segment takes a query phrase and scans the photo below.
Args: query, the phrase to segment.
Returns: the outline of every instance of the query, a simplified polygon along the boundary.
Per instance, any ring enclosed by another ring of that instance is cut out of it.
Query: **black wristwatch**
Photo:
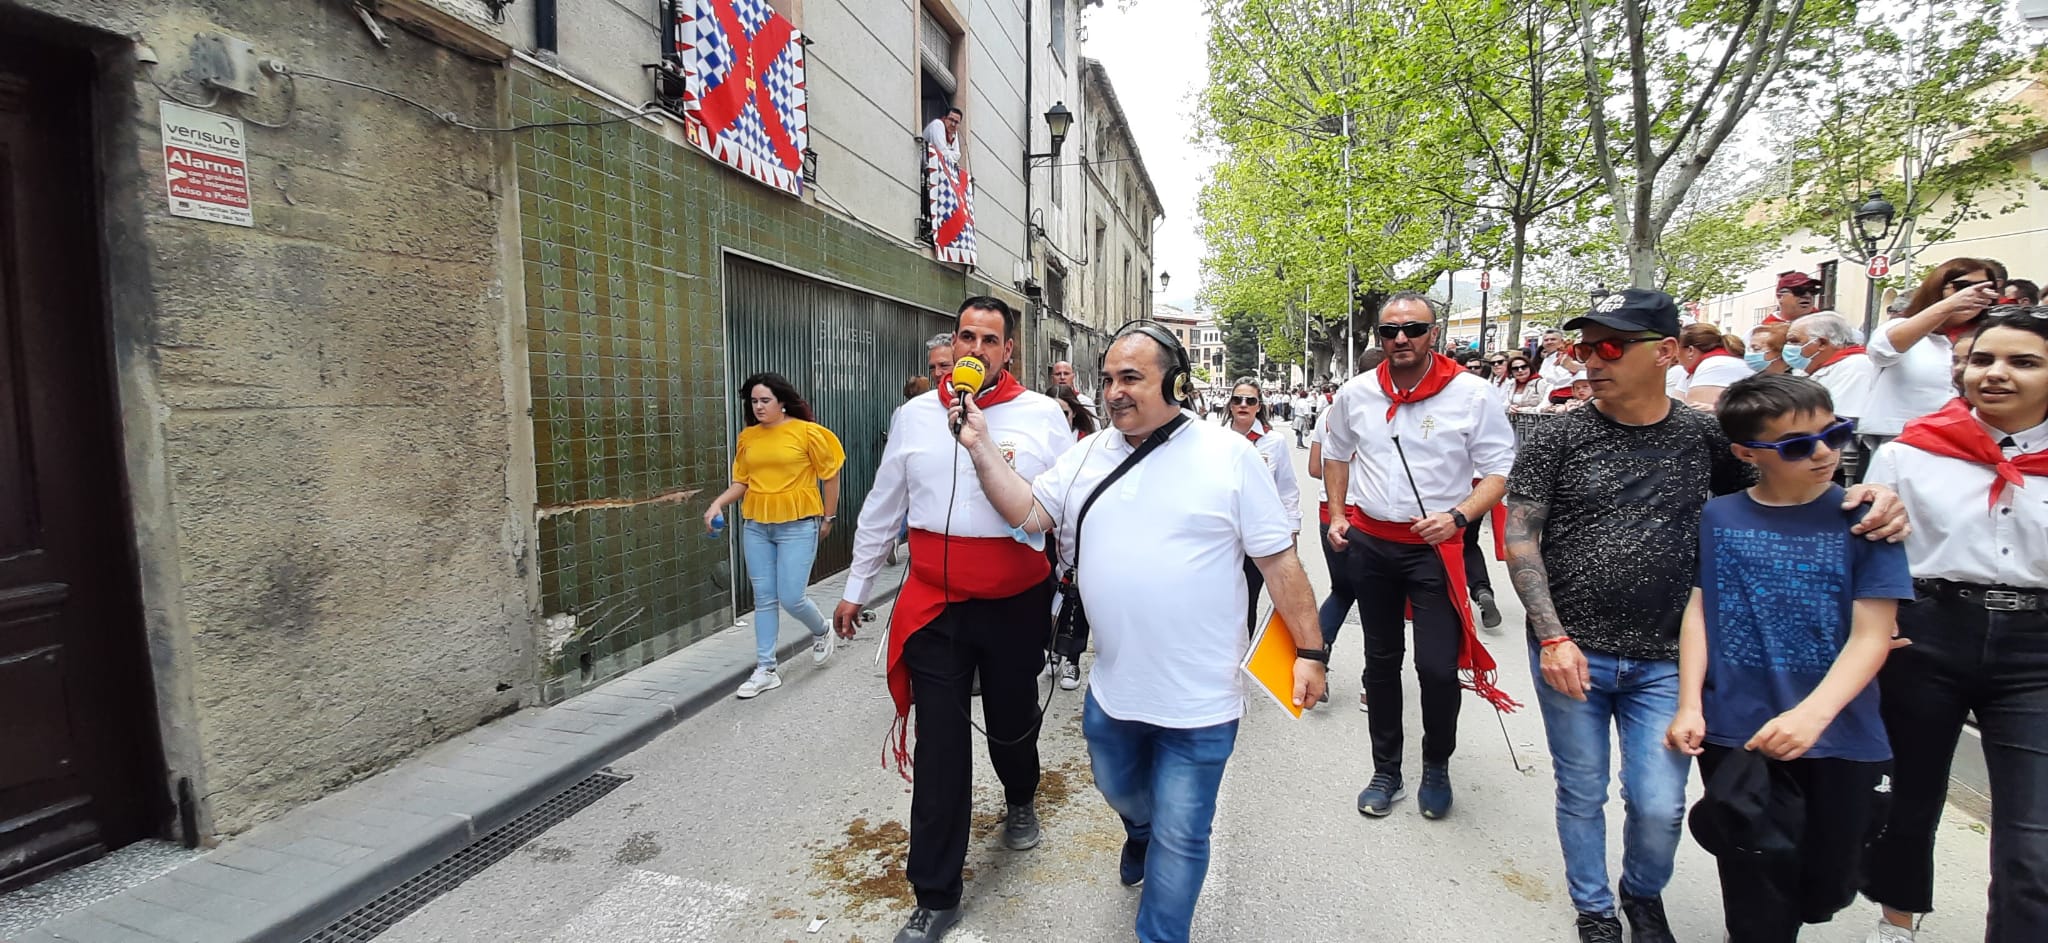
[[[1449,512],[1455,526],[1461,530],[1469,527],[1470,521],[1462,511],[1454,507]]]
[[[1329,660],[1329,652],[1325,649],[1297,648],[1297,658],[1315,661],[1327,665]]]

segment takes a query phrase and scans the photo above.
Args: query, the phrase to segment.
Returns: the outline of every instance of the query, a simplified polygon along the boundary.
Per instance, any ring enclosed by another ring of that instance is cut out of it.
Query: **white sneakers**
[[[1865,943],[1912,943],[1915,939],[1915,930],[1898,926],[1880,917],[1871,933],[1865,938]]]
[[[1070,691],[1078,689],[1081,683],[1079,674],[1078,665],[1071,662],[1061,662],[1058,671],[1058,684],[1061,690]]]
[[[766,691],[775,689],[782,683],[778,673],[774,669],[757,667],[748,679],[739,686],[736,696],[741,699],[750,699]]]
[[[813,665],[824,665],[836,648],[836,634],[829,630],[821,636],[814,636],[811,649]]]

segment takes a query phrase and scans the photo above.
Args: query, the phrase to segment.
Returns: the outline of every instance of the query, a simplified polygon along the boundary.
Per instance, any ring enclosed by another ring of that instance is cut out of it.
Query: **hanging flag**
[[[684,75],[682,114],[689,140],[715,159],[775,188],[800,197],[803,187],[802,159],[808,136],[803,39],[799,32],[764,0],[671,0],[671,47],[667,56]]]
[[[977,258],[973,219],[973,183],[946,156],[935,143],[928,143],[926,165],[929,218],[932,224],[935,256],[941,261],[974,266]]]

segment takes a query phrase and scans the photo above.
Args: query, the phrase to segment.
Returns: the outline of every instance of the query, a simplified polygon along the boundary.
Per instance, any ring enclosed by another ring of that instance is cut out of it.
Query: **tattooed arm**
[[[1542,540],[1549,509],[1548,504],[1512,494],[1507,502],[1507,519],[1504,537],[1508,568],[1514,586],[1525,608],[1529,630],[1542,646],[1540,660],[1544,681],[1555,690],[1577,700],[1584,700],[1590,677],[1585,657],[1569,638],[1556,611],[1542,554]]]

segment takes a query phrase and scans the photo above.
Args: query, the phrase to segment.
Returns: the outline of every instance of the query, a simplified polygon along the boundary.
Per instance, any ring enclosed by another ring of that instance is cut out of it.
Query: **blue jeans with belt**
[[[1621,892],[1630,897],[1658,897],[1672,876],[1676,852],[1683,832],[1689,757],[1666,748],[1663,738],[1676,713],[1679,686],[1677,661],[1635,659],[1593,650],[1583,650],[1591,680],[1582,702],[1552,689],[1541,677],[1539,645],[1528,642],[1530,663],[1553,763],[1556,783],[1556,824],[1565,860],[1568,890],[1576,911],[1611,917],[1617,908],[1608,877],[1605,815],[1614,731],[1619,733],[1621,792],[1625,808]]]
[[[1091,693],[1085,700],[1083,726],[1097,788],[1122,819],[1129,839],[1149,844],[1135,930],[1140,943],[1184,943],[1189,939],[1195,906],[1209,865],[1211,830],[1224,766],[1233,750],[1239,722],[1235,720],[1202,728],[1181,729],[1116,719],[1106,714]]]
[[[819,541],[820,518],[812,517],[784,523],[764,523],[746,519],[742,529],[742,548],[755,600],[754,616],[758,667],[774,670],[777,664],[776,649],[779,636],[779,609],[786,609],[807,627],[814,637],[823,636],[829,629],[823,613],[805,596]]]

